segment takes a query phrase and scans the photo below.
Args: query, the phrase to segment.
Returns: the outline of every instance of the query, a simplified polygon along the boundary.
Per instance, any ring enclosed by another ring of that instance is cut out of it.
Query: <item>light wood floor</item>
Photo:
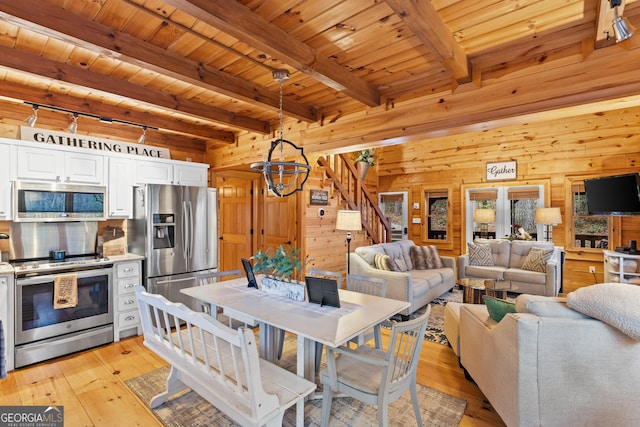
[[[123,382],[163,366],[167,364],[143,346],[141,337],[133,337],[108,345],[12,371],[5,380],[0,380],[0,405],[51,405],[64,406],[65,427],[87,426],[144,426],[148,427],[161,425],[146,406],[129,389]],[[504,426],[503,422],[476,386],[465,379],[454,353],[449,347],[425,341],[418,370],[418,382],[467,400],[467,408],[460,426]]]

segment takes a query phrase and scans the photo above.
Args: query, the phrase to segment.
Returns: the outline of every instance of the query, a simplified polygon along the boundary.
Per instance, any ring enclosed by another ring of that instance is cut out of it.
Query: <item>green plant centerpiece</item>
[[[303,265],[300,256],[301,250],[290,246],[280,245],[275,251],[270,248],[265,251],[258,250],[252,258],[255,263],[253,267],[255,273],[264,275],[261,281],[261,287],[263,291],[282,296],[298,301],[304,301],[304,285],[299,282],[304,274]]]

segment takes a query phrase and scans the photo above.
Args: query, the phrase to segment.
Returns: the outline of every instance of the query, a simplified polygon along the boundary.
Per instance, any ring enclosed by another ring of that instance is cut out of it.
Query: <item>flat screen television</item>
[[[584,180],[586,196],[587,208],[590,215],[610,215],[615,216],[640,215],[640,175],[636,173],[590,179]]]

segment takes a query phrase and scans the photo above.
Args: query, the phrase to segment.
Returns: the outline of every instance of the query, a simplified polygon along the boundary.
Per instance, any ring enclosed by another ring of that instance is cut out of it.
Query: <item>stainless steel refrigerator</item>
[[[148,184],[134,189],[134,210],[133,219],[129,220],[127,230],[129,252],[145,256],[144,269],[145,285],[148,291],[163,295],[171,301],[183,303],[195,310],[200,310],[200,304],[196,301],[180,292],[182,288],[196,286],[198,273],[216,270],[218,258],[217,247],[217,194],[215,189],[203,187],[195,187],[171,185]]]

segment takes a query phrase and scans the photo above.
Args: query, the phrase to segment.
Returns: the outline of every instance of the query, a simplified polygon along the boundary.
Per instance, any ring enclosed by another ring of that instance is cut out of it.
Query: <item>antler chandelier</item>
[[[252,170],[262,173],[268,188],[272,193],[279,197],[285,197],[293,194],[297,191],[302,191],[303,186],[307,179],[311,168],[306,157],[303,152],[303,149],[288,141],[283,138],[283,81],[289,80],[289,72],[284,69],[275,69],[273,72],[273,79],[279,81],[280,87],[279,122],[280,128],[279,138],[271,142],[271,147],[268,153],[266,161],[250,164]]]

